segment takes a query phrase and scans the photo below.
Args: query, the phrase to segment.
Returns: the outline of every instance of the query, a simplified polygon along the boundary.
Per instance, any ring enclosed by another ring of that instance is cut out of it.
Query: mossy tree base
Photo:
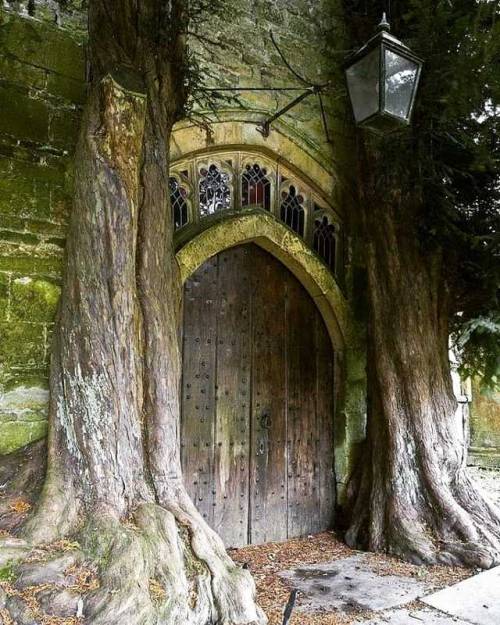
[[[72,537],[71,545],[78,550],[70,559],[50,554],[65,542],[46,546],[45,560],[41,562],[32,542],[8,538],[0,541],[0,562],[3,554],[10,559],[1,566],[0,593],[0,614],[15,619],[20,611],[28,614],[34,623],[42,625],[49,616],[84,617],[84,622],[94,625],[129,625],[160,624],[206,625],[213,622],[222,625],[257,624],[265,622],[263,614],[254,604],[255,587],[248,571],[236,566],[226,554],[220,539],[215,534],[208,532],[203,521],[177,509],[174,513],[154,504],[145,504],[137,508],[133,517],[123,522],[113,517],[99,516],[89,518],[85,527]],[[81,570],[95,571],[95,582],[88,590],[77,583],[72,586],[73,557]],[[51,589],[49,613],[38,597],[47,593]],[[55,581],[54,572],[61,560],[72,567],[58,571],[60,577]],[[31,579],[28,592],[23,592],[26,578]]]

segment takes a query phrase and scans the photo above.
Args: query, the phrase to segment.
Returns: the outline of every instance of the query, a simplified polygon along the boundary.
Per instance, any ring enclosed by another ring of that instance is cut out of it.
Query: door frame
[[[344,501],[347,483],[356,459],[356,451],[364,435],[365,410],[364,401],[364,380],[353,379],[352,370],[355,377],[360,370],[364,372],[363,360],[364,352],[355,346],[352,316],[349,304],[330,270],[316,255],[297,234],[275,219],[262,209],[254,209],[219,220],[196,234],[177,251],[176,256],[183,285],[193,272],[210,258],[226,249],[242,244],[253,242],[272,254],[290,270],[309,293],[322,315],[335,352],[334,411],[335,473],[337,482],[337,501],[341,506]],[[356,393],[355,406],[350,398]],[[349,391],[352,382],[353,394]]]

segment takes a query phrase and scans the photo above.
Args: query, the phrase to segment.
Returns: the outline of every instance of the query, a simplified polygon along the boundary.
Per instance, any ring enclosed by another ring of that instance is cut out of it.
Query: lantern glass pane
[[[394,52],[386,48],[385,53],[385,109],[388,113],[407,120],[411,111],[412,97],[414,90],[414,86],[417,78],[418,68],[417,63]]]
[[[358,61],[346,70],[347,83],[356,122],[358,123],[378,112],[379,108],[379,49],[377,48]]]

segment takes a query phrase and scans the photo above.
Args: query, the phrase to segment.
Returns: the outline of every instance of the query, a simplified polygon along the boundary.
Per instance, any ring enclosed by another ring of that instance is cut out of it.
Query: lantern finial
[[[381,21],[378,25],[378,31],[390,31],[390,24],[387,20],[387,17],[385,12],[383,12]]]

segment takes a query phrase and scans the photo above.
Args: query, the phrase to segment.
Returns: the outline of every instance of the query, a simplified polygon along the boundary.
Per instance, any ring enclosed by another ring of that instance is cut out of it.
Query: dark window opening
[[[301,236],[305,235],[304,234],[305,212],[303,206],[304,199],[302,195],[297,195],[295,187],[291,185],[288,192],[284,191],[282,193],[282,200],[280,213],[281,219],[284,223]]]
[[[314,226],[313,245],[314,249],[330,268],[335,273],[336,239],[335,230],[335,226],[329,223],[327,216],[323,216],[322,219],[315,219]]]
[[[187,195],[186,189],[181,186],[176,178],[170,176],[169,181],[170,198],[174,225],[174,230],[177,230],[188,223],[188,208],[186,199]]]
[[[259,205],[269,211],[271,208],[271,183],[267,176],[267,172],[266,168],[262,168],[256,163],[252,165],[247,164],[242,175],[242,206]]]

